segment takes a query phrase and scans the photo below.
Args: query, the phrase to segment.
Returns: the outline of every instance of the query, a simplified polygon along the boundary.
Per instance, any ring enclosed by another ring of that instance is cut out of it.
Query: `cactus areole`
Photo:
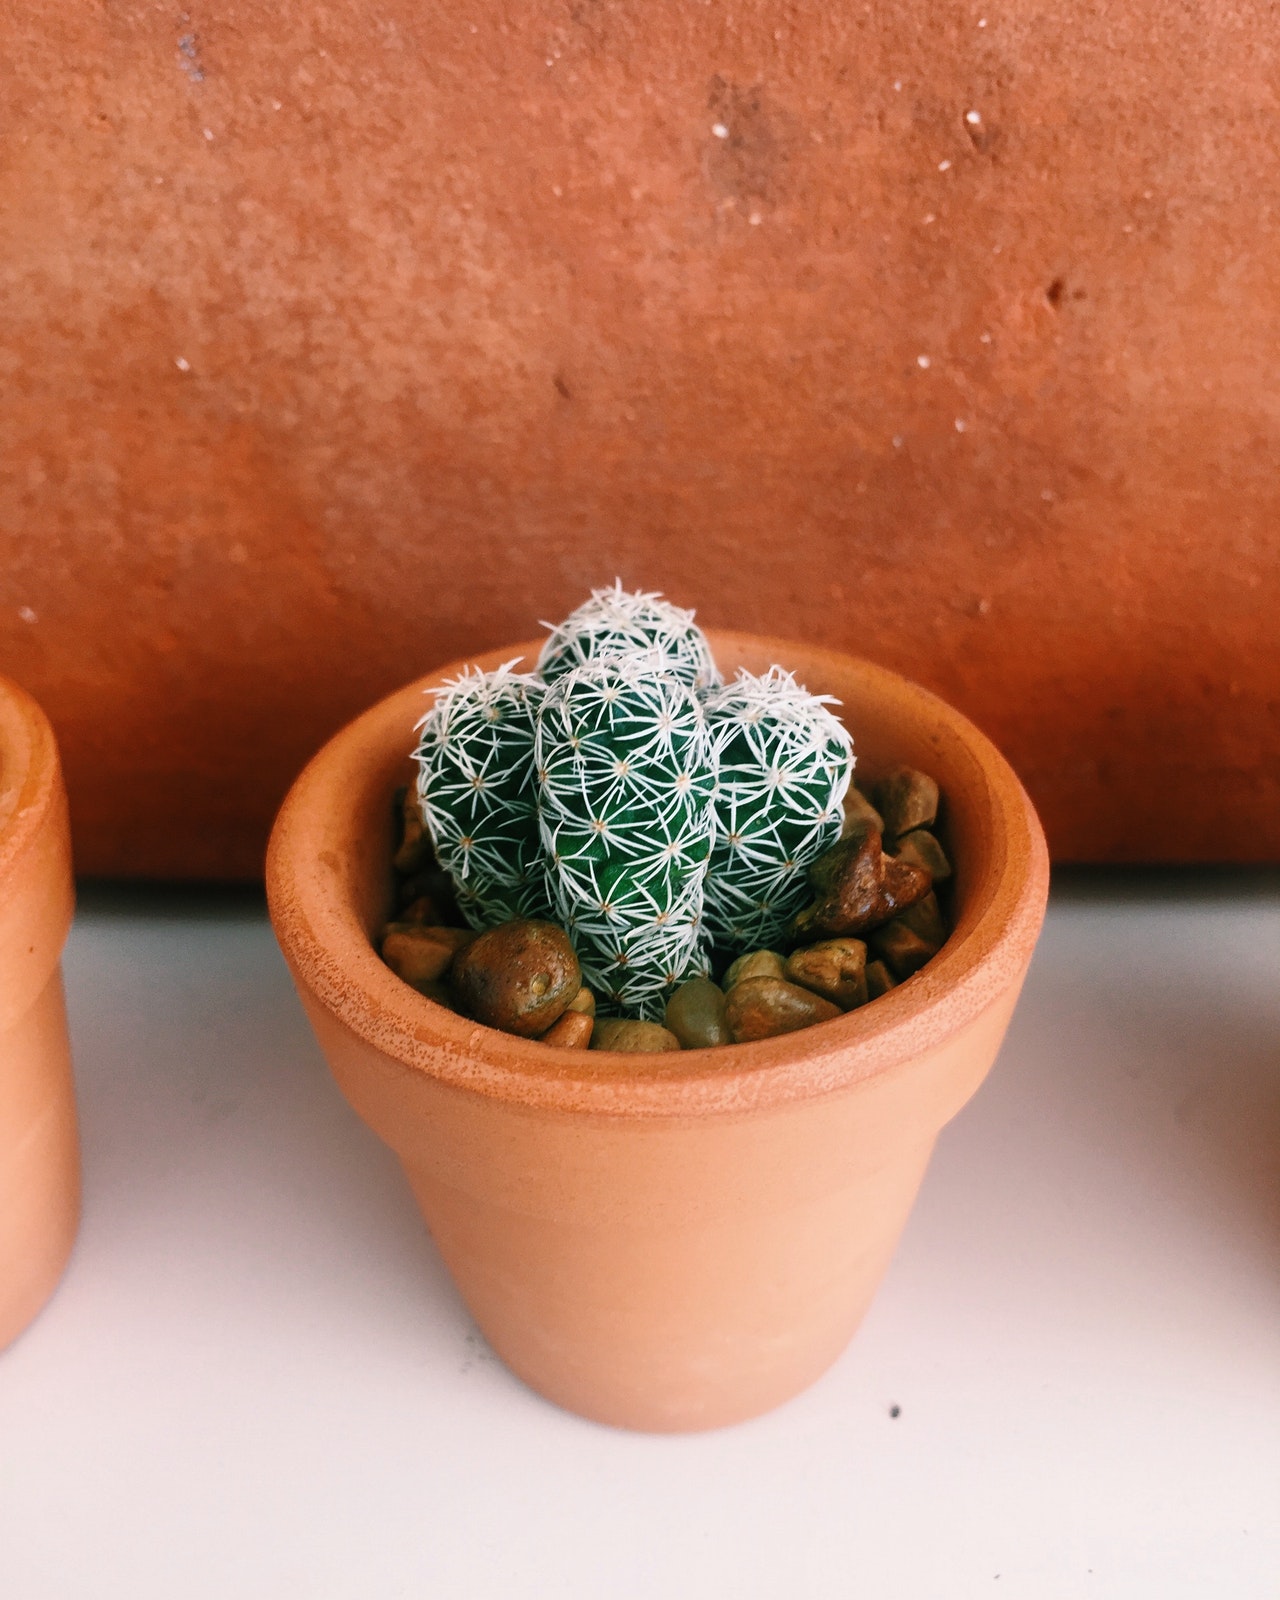
[[[488,674],[472,669],[435,692],[434,704],[419,726],[417,795],[423,818],[469,923],[480,929],[514,918],[553,919],[566,929],[604,1014],[657,1019],[676,985],[708,969],[711,947],[733,952],[771,943],[808,896],[806,868],[837,839],[854,757],[849,734],[829,709],[831,697],[811,695],[780,667],[724,685],[695,617],[652,594],[631,594],[617,586],[599,590],[549,635],[534,673],[518,673],[513,661]]]

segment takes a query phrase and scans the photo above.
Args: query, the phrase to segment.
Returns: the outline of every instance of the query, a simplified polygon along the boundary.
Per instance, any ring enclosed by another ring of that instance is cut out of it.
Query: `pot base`
[[[554,1403],[598,1423],[647,1432],[703,1431],[733,1424],[767,1412],[810,1386],[837,1360],[857,1330],[895,1250],[932,1152],[932,1141],[834,1193],[784,1208],[680,1224],[644,1222],[612,1230],[513,1212],[451,1189],[420,1168],[404,1167],[428,1228],[475,1322],[501,1360],[532,1389]]]

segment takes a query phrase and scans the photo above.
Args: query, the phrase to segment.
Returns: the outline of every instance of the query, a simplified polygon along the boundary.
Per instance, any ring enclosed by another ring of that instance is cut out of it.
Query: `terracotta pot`
[[[49,723],[35,702],[14,684],[0,678],[0,1349],[18,1336],[50,1297],[66,1264],[77,1231],[80,1197],[79,1148],[60,962],[74,903],[67,807],[57,747]]]
[[[266,876],[273,924],[332,1072],[354,1108],[398,1154],[428,1225],[465,1301],[497,1353],[533,1388],[565,1407],[606,1423],[657,1431],[709,1428],[758,1414],[805,1388],[839,1355],[862,1318],[907,1218],[938,1132],[983,1081],[1003,1037],[1042,921],[1049,872],[1038,819],[1011,769],[983,734],[934,696],[888,671],[838,653],[742,635],[711,634],[721,668],[785,663],[812,689],[840,696],[864,776],[902,759],[935,773],[946,795],[946,835],[956,863],[956,927],[944,950],[922,973],[869,1007],[788,1037],[724,1049],[638,1057],[566,1051],[490,1031],[430,1003],[403,984],[379,961],[370,936],[388,913],[391,791],[408,776],[411,733],[428,687],[460,668],[458,662],[386,699],[335,736],[290,791],[272,835]],[[487,668],[529,647],[513,646],[478,659]]]

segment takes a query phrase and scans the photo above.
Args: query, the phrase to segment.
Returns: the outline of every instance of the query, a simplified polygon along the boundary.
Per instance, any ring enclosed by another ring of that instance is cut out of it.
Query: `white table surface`
[[[86,890],[66,958],[85,1143],[84,1227],[63,1286],[41,1318],[0,1361],[0,1595],[6,1600],[388,1597],[788,1597],[1276,1600],[1280,1576],[1280,875],[1261,874],[1069,879],[1058,890],[1020,1009],[991,1080],[943,1136],[903,1243],[864,1328],[836,1367],[808,1393],[765,1419],[707,1436],[647,1437],[612,1431],[563,1414],[524,1389],[488,1352],[450,1286],[393,1159],[347,1108],[322,1065],[255,897]]]

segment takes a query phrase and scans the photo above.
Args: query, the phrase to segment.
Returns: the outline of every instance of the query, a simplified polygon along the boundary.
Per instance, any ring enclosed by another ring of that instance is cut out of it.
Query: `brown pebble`
[[[399,814],[401,831],[393,862],[396,871],[406,875],[418,872],[435,861],[432,841],[419,809],[416,792],[412,785],[401,791],[396,791],[400,798]]]
[[[439,926],[443,925],[434,899],[425,893],[398,911],[395,921],[402,923]]]
[[[786,963],[786,979],[820,995],[847,1011],[859,1006],[867,1001],[866,966],[867,951],[865,943],[852,937],[822,942],[794,951]]]
[[[874,801],[884,820],[884,833],[891,838],[916,829],[932,825],[936,818],[939,799],[938,785],[932,777],[915,769],[900,765],[886,773],[873,788]]]
[[[927,873],[913,863],[886,856],[882,862],[883,871],[880,900],[872,926],[876,926],[912,905],[930,892],[931,881]]]
[[[439,980],[447,971],[455,958],[456,952],[473,938],[467,931],[412,923],[397,922],[385,925],[380,942],[381,959],[402,979],[416,988]]]
[[[841,1015],[839,1006],[801,986],[776,977],[758,976],[740,981],[727,995],[727,1021],[734,1042],[747,1042],[789,1033]]]
[[[795,916],[789,930],[792,943],[805,945],[825,938],[859,936],[878,926],[929,891],[929,875],[914,864],[884,855],[879,832],[869,827],[840,841],[810,866],[808,877],[818,893],[813,903]]]
[[[951,876],[952,868],[943,848],[934,835],[925,829],[917,829],[896,840],[896,859],[908,861],[928,872],[932,881],[936,883],[944,881]]]
[[[452,882],[447,873],[437,866],[431,866],[400,880],[397,885],[397,905],[405,908],[423,898],[429,898],[435,907],[435,915],[429,920],[438,925],[461,926],[464,920],[459,912]]]
[[[732,1042],[726,1019],[726,997],[720,987],[707,977],[697,975],[680,985],[668,1001],[665,1013],[666,1028],[676,1036],[683,1048],[688,1049],[722,1046]]]
[[[595,1021],[591,1039],[591,1049],[620,1053],[649,1053],[678,1051],[682,1048],[677,1037],[666,1028],[653,1022],[619,1018],[603,1018]]]
[[[770,950],[762,949],[747,953],[737,958],[729,967],[724,975],[722,986],[726,992],[739,982],[751,977],[766,976],[780,978],[784,976],[785,958],[780,954]]]
[[[947,927],[936,895],[930,892],[914,903],[901,913],[898,919],[925,940],[934,944],[936,949],[940,949],[945,942],[947,935]]]
[[[590,1046],[593,1030],[593,1018],[578,1010],[566,1010],[545,1034],[541,1035],[541,1042],[560,1048],[575,1049],[586,1049]]]
[[[455,959],[449,980],[454,1002],[463,1014],[494,1028],[527,1037],[544,1034],[561,1015],[582,985],[578,959],[563,929],[554,924],[536,920],[514,920],[482,932]]]
[[[873,933],[870,937],[873,948],[900,981],[909,977],[922,968],[937,952],[937,948],[924,940],[899,919],[894,919]]]
[[[851,833],[860,831],[865,827],[872,827],[883,834],[884,826],[881,816],[864,794],[855,785],[850,784],[843,803],[844,821],[840,838],[848,837]]]
[[[936,896],[930,893],[871,935],[871,942],[878,955],[884,960],[899,979],[904,979],[922,968],[941,948],[946,938],[946,927]]]
[[[868,964],[866,970],[868,997],[871,1002],[877,999],[897,985],[897,981],[892,975],[883,961],[875,960]]]
[[[593,1018],[596,1012],[596,999],[593,992],[587,987],[582,986],[566,1008],[568,1011],[577,1012]]]

